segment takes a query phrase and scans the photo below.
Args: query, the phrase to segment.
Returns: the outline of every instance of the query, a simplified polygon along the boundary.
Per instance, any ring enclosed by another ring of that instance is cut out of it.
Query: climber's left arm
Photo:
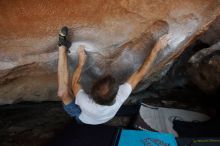
[[[73,72],[72,81],[72,90],[75,96],[76,96],[78,92],[81,88],[81,87],[80,83],[79,83],[82,70],[86,60],[85,47],[86,46],[80,45],[80,47],[78,49],[78,55],[79,59],[78,60],[78,64],[76,69],[74,73]]]

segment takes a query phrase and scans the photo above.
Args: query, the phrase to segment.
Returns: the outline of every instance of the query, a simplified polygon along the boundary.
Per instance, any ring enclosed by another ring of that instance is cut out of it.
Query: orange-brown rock
[[[151,37],[155,36],[158,29],[151,26],[155,21],[160,20],[167,22],[169,29],[169,33],[173,34],[169,46],[158,56],[156,64],[151,76],[146,77],[136,90],[139,91],[147,88],[153,82],[160,79],[166,72],[171,64],[196,37],[207,30],[220,14],[220,0],[168,0],[164,1],[158,0],[110,0],[106,1],[102,0],[65,0],[61,1],[55,0],[41,0],[37,1],[31,0],[1,0],[0,3],[0,96],[0,104],[11,103],[22,100],[32,100],[36,101],[47,100],[57,100],[56,93],[57,88],[56,77],[58,53],[56,48],[57,38],[57,33],[61,26],[65,25],[70,28],[71,40],[72,42],[71,53],[69,57],[72,72],[76,63],[72,63],[76,60],[75,50],[78,45],[83,43],[86,47],[86,49],[89,54],[87,63],[83,73],[84,79],[82,83],[89,82],[103,74],[111,71],[120,81],[124,80],[121,76],[120,71],[125,72],[127,76],[133,72],[142,63],[143,59],[147,54],[141,53],[136,55],[136,51],[130,52],[128,47],[123,47],[125,51],[121,51],[118,56],[123,59],[123,52],[130,56],[138,60],[124,60],[124,62],[117,61],[117,54],[112,57],[114,64],[108,64],[108,56],[117,52],[118,48],[124,44],[138,39],[146,32],[152,32]],[[149,41],[144,39],[142,43],[146,45],[140,46],[142,51],[148,53],[156,39]],[[120,68],[115,68],[129,64],[128,69]],[[105,66],[110,66],[108,70]],[[139,47],[136,48],[138,53]],[[103,63],[105,67],[102,68]]]

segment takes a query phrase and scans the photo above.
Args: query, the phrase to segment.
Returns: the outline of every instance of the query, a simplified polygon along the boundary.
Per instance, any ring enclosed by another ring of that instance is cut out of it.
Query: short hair
[[[91,89],[91,95],[94,101],[99,104],[102,105],[112,105],[113,102],[117,94],[119,88],[119,84],[116,82],[115,78],[109,75],[105,75],[107,76],[102,77],[96,81],[93,85]]]

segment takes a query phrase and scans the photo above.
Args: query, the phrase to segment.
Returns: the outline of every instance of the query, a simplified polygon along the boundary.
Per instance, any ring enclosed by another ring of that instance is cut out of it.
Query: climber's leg
[[[65,105],[69,103],[73,100],[70,95],[69,80],[68,66],[67,59],[67,41],[68,29],[67,27],[63,27],[60,32],[59,35],[59,39],[58,43],[59,49],[58,69],[58,95],[61,99]]]
[[[80,116],[81,111],[78,105],[76,105],[74,100],[71,95],[72,95],[69,86],[69,76],[67,59],[68,43],[67,38],[66,38],[68,34],[68,29],[67,27],[63,27],[60,32],[59,35],[59,43],[58,41],[59,50],[58,69],[58,95],[64,104],[63,108],[71,117],[75,118],[78,123],[81,123],[79,119],[79,114]]]
[[[69,80],[68,82],[69,76],[67,62],[67,50],[65,46],[60,46],[59,48],[59,52],[58,69],[58,95],[64,104],[64,109],[71,117],[75,118],[78,123],[80,123],[79,116],[81,111],[78,105],[76,105],[74,100],[73,99],[71,95],[71,92],[69,86]]]
[[[73,100],[70,95],[69,86],[69,80],[68,82],[69,76],[67,62],[67,52],[65,46],[60,46],[59,48],[59,52],[58,69],[58,95],[63,102],[64,104],[68,104],[69,103]]]

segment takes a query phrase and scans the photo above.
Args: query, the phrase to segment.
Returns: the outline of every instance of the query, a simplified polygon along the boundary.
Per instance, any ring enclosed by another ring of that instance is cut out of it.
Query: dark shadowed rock
[[[190,61],[190,65],[188,68],[188,70],[191,81],[203,91],[210,94],[213,94],[219,91],[220,89],[220,44],[219,42],[214,45],[208,48],[203,49],[198,52],[190,58],[189,63]]]

